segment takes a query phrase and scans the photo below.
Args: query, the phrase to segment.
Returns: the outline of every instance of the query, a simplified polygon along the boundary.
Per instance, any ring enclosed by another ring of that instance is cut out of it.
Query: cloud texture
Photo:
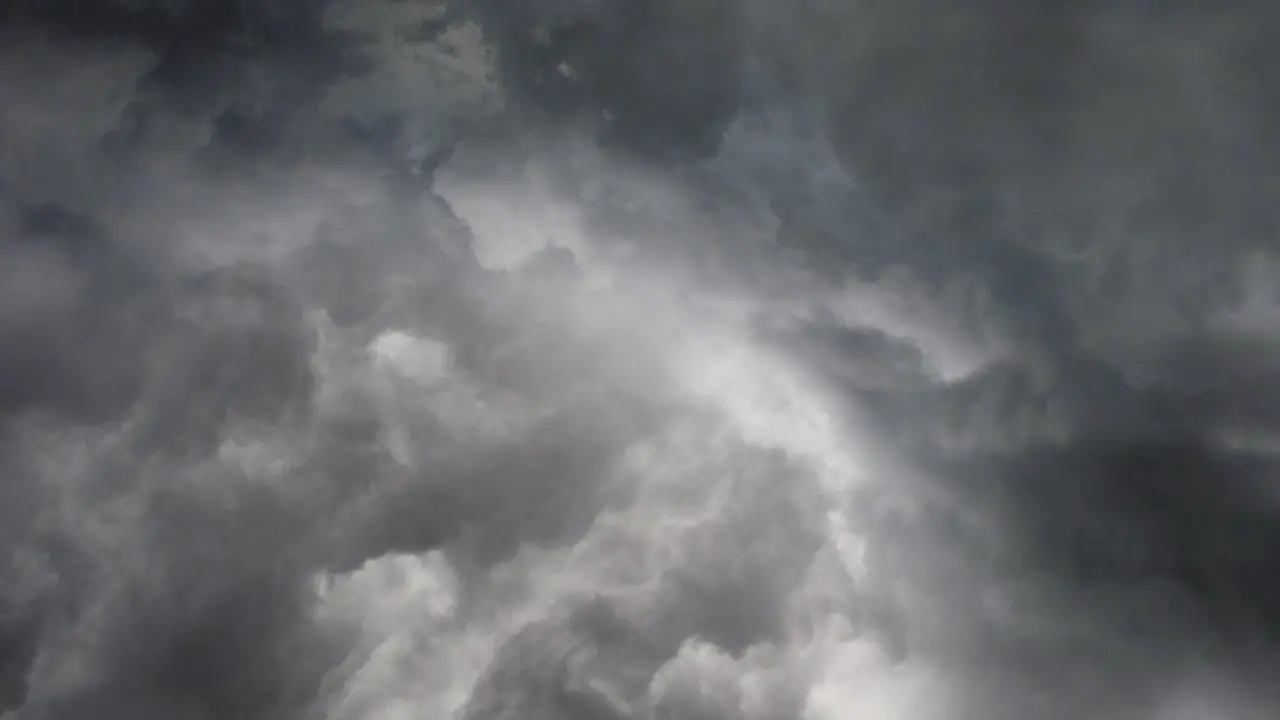
[[[1146,720],[1273,718],[1280,652],[1280,277],[1275,33],[1280,18],[1268,3],[1075,3],[1058,9],[999,0],[763,3],[756,0],[377,0],[10,0],[0,11],[0,685],[2,719],[943,720],[1087,717]]]

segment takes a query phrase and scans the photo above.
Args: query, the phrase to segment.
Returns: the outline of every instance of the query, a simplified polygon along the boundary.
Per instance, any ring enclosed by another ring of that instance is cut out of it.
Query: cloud
[[[7,7],[0,75],[0,439],[0,713],[9,718],[606,718],[1016,718],[1060,713],[1152,719],[1199,711],[1247,719],[1272,707],[1278,594],[1265,569],[1276,551],[1275,266],[1266,130],[1276,105],[1265,76],[1267,14],[1180,7],[1157,19],[1136,5],[1014,10],[999,2],[773,5],[702,0],[690,2],[396,3],[20,2]]]

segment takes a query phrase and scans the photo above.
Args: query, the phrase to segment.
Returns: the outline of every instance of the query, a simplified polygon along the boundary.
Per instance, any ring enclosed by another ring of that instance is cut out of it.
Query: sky
[[[1280,81],[1280,10],[1265,1],[1020,3],[1003,0],[8,0],[0,15],[0,720],[1025,720],[1259,720],[1280,715],[1280,244]]]

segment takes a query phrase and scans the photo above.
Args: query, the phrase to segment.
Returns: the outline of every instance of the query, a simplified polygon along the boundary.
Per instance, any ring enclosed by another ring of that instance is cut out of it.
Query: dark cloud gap
[[[1267,40],[1278,18],[1265,3],[1025,5],[990,0],[757,7],[747,2],[493,2],[447,3],[398,29],[400,40],[426,46],[471,21],[491,48],[508,111],[499,122],[464,119],[460,136],[512,167],[580,125],[601,155],[660,176],[708,217],[752,204],[697,169],[723,155],[732,125],[756,110],[750,73],[775,72],[794,96],[818,95],[828,139],[859,186],[840,214],[820,215],[804,189],[782,176],[763,183],[779,237],[755,241],[661,238],[637,252],[684,263],[678,281],[769,282],[787,245],[814,274],[813,296],[846,280],[877,284],[907,272],[923,305],[957,282],[982,289],[982,306],[943,308],[972,315],[1006,343],[1005,355],[963,379],[940,379],[923,344],[819,310],[759,333],[822,382],[833,402],[860,409],[879,453],[856,525],[867,541],[868,587],[833,602],[903,668],[932,662],[967,688],[947,717],[1024,717],[1055,712],[1138,718],[1198,671],[1239,685],[1239,703],[1271,703],[1268,675],[1280,661],[1280,584],[1269,577],[1280,547],[1276,452],[1237,439],[1276,435],[1276,315],[1225,322],[1259,253],[1273,252],[1277,100]],[[577,248],[544,249],[519,271],[485,266],[471,216],[435,195],[433,171],[454,161],[452,140],[430,150],[416,176],[398,153],[416,130],[407,112],[318,115],[334,86],[376,74],[378,38],[331,27],[328,2],[8,2],[0,15],[9,37],[42,37],[54,48],[138,49],[152,56],[113,127],[92,131],[82,168],[32,150],[52,178],[84,173],[104,188],[176,153],[164,144],[175,126],[208,124],[182,182],[208,193],[320,161],[389,166],[371,185],[390,200],[372,210],[329,206],[303,246],[274,259],[191,265],[166,208],[108,193],[25,191],[29,161],[0,162],[0,262],[40,281],[0,272],[0,539],[11,552],[0,568],[0,712],[20,717],[328,718],[364,629],[331,630],[314,620],[316,574],[355,578],[389,555],[443,553],[477,622],[502,600],[495,578],[541,551],[565,564],[615,515],[641,511],[645,487],[606,482],[635,443],[653,441],[688,407],[663,389],[637,386],[574,329],[530,321],[543,298],[586,281],[594,258]],[[824,551],[822,492],[803,462],[742,443],[708,473],[732,477],[736,494],[690,533],[646,604],[595,589],[504,639],[457,716],[471,718],[759,717],[720,697],[658,687],[660,674],[702,641],[744,672],[793,633],[792,598]],[[361,368],[388,329],[439,339],[471,395],[459,400],[399,379],[383,387]],[[499,441],[464,441],[468,408],[499,407],[506,397],[556,406]],[[645,235],[665,220],[621,191],[583,207],[589,232]],[[285,468],[271,485],[224,457],[258,440]],[[552,189],[571,196],[598,179],[564,159]],[[584,647],[607,690],[584,686],[568,657]],[[413,5],[394,2],[361,10],[371,18]],[[408,460],[389,450],[395,431],[405,434]],[[160,239],[127,236],[153,220]],[[796,675],[790,692],[802,696],[814,679]],[[558,569],[538,567],[536,578],[552,587]]]

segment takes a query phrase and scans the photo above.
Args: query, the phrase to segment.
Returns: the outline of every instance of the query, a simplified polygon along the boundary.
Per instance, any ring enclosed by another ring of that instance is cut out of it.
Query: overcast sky
[[[7,0],[0,10],[0,720],[968,720],[1261,720],[1280,713],[1280,140],[1280,6],[1265,1],[1020,3],[1007,0]]]

